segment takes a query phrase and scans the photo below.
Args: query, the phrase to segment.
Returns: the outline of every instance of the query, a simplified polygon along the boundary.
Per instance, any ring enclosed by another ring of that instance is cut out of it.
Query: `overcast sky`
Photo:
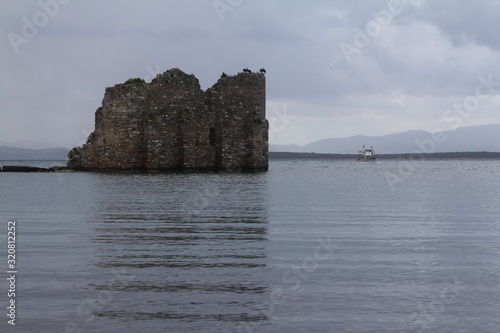
[[[181,0],[159,1],[93,0],[40,0],[34,1],[0,0],[0,142],[36,141],[54,146],[71,147],[82,143],[94,128],[94,112],[101,104],[105,88],[133,77],[143,77],[149,82],[157,73],[176,67],[198,78],[203,89],[211,87],[223,73],[234,74],[247,67],[255,71],[263,67],[267,70],[267,116],[271,123],[271,144],[305,144],[319,139],[357,135],[382,135],[416,129],[431,131],[483,124],[500,123],[500,82],[500,0],[471,1],[432,0],[358,0]]]

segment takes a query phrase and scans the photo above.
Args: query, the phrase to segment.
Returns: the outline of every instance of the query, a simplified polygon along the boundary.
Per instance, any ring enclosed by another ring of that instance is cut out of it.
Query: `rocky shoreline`
[[[36,167],[30,166],[20,166],[10,165],[7,165],[0,167],[0,172],[71,172],[72,170],[65,166],[55,166],[47,168]]]

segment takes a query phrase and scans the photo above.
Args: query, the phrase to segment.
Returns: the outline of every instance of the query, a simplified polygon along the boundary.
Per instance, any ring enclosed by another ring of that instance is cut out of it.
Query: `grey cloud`
[[[23,16],[29,19],[40,9],[39,1],[23,1],[8,0],[0,2],[0,141],[38,140],[73,145],[81,141],[82,133],[93,129],[93,113],[100,104],[105,88],[133,77],[147,77],[176,66],[196,75],[204,89],[210,87],[223,72],[233,74],[246,67],[256,70],[264,66],[267,70],[267,94],[269,105],[286,107],[297,116],[278,139],[286,143],[303,143],[307,140],[352,134],[383,134],[411,129],[433,130],[440,118],[443,107],[472,93],[479,75],[491,74],[500,82],[500,65],[497,60],[500,41],[495,35],[500,27],[497,17],[499,1],[408,1],[402,12],[392,18],[390,22],[347,62],[340,48],[341,43],[354,44],[355,28],[364,30],[367,23],[374,20],[374,14],[387,9],[390,0],[336,1],[263,0],[243,1],[226,12],[222,21],[214,8],[212,0],[128,1],[72,1],[60,7],[57,14],[15,53],[7,37],[9,32],[21,33]],[[474,123],[491,122],[498,102],[492,99],[469,120]],[[349,129],[349,133],[342,133],[343,128]]]

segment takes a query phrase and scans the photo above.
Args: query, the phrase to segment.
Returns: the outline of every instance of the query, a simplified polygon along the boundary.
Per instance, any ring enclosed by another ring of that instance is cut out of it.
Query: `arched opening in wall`
[[[209,142],[212,147],[214,147],[216,143],[216,139],[215,128],[213,127],[211,127],[209,131]]]

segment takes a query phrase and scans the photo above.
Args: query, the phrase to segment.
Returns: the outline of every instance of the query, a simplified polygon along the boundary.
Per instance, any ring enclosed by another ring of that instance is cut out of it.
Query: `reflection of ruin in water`
[[[113,300],[96,310],[96,315],[123,320],[141,320],[168,319],[160,325],[173,329],[201,328],[209,321],[217,322],[221,329],[227,329],[242,321],[258,321],[267,319],[256,311],[269,295],[270,291],[267,282],[267,193],[266,174],[241,174],[222,173],[218,174],[180,174],[100,175],[99,187],[103,199],[99,208],[99,212],[91,222],[95,224],[96,266],[103,270],[103,278],[91,286],[97,290],[111,293]],[[112,272],[123,274],[125,282],[110,283],[108,278]]]

